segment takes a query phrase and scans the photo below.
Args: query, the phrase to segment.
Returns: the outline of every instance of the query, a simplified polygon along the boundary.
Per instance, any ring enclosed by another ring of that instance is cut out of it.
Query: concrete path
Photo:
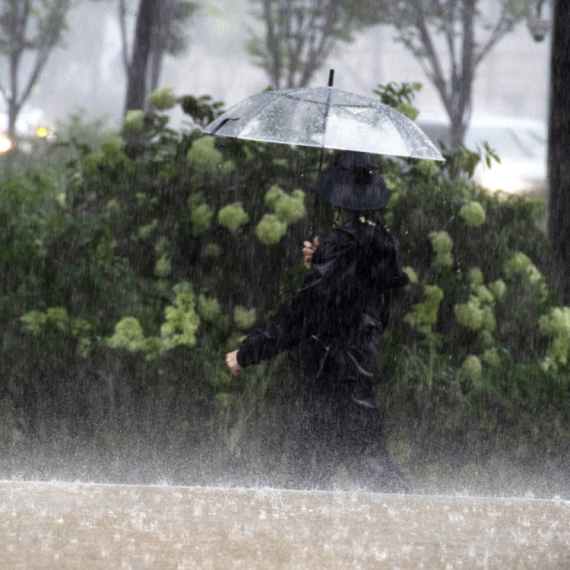
[[[0,570],[53,570],[228,569],[410,569],[443,570],[468,569],[570,569],[570,502],[556,501],[429,496],[232,489],[23,482],[0,482]]]

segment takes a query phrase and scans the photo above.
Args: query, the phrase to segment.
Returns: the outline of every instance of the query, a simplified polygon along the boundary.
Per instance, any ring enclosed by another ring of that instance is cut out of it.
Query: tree
[[[187,50],[189,39],[187,32],[188,28],[188,23],[197,10],[197,4],[191,1],[173,0],[162,0],[160,3],[158,21],[152,29],[149,69],[150,73],[149,80],[149,91],[153,91],[158,87],[159,83],[163,60],[165,55],[177,56],[182,54]]]
[[[568,84],[570,80],[570,3],[566,0],[555,0],[554,5],[553,31],[551,57],[551,89],[549,131],[549,152],[548,156],[549,178],[549,235],[556,253],[564,288],[565,303],[570,303],[570,162],[568,158],[568,150],[570,143],[570,100],[568,96]]]
[[[29,97],[41,74],[54,48],[60,40],[65,27],[67,14],[70,7],[70,0],[1,0],[0,5],[0,59],[7,69],[0,77],[0,92],[6,103],[8,114],[8,135],[14,139],[16,122],[22,107]],[[31,66],[27,65],[27,54],[32,55]]]
[[[270,79],[272,86],[277,89],[284,87],[290,88],[307,86],[314,73],[323,66],[338,42],[348,42],[352,40],[354,32],[365,25],[370,25],[378,21],[379,8],[368,10],[369,6],[375,6],[376,2],[365,0],[252,0],[254,6],[254,15],[262,23],[264,30],[262,36],[250,27],[246,47],[256,64],[266,72]]]
[[[477,68],[489,53],[505,35],[512,31],[515,25],[528,15],[533,0],[496,0],[492,3],[481,0],[401,0],[397,2],[384,0],[382,6],[387,16],[387,21],[395,27],[398,39],[409,49],[420,64],[425,74],[437,89],[450,120],[453,147],[462,142],[472,109],[472,89]],[[443,41],[437,43],[436,36],[441,36]]]
[[[140,0],[136,23],[132,54],[131,58],[127,63],[127,83],[125,107],[125,112],[134,109],[140,109],[144,108],[146,98],[147,72],[151,42],[152,30],[153,23],[157,21],[159,2],[156,0]]]
[[[184,52],[188,43],[186,31],[188,22],[198,6],[193,2],[186,0],[140,0],[137,16],[133,42],[132,55],[129,55],[129,47],[127,28],[127,0],[119,0],[119,18],[122,38],[123,60],[128,79],[125,111],[144,108],[147,92],[152,91],[158,87],[164,54],[178,55]]]

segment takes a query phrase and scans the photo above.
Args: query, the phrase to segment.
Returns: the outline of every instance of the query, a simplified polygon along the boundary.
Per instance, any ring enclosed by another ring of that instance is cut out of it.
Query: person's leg
[[[367,369],[372,370],[376,352],[374,342],[363,344],[358,351],[349,353],[341,352],[329,361],[318,377],[308,379],[300,415],[296,425],[292,453],[290,487],[327,489],[340,464],[345,464],[354,480],[362,487],[376,492],[405,492],[409,490],[405,475],[388,453],[382,428],[382,418],[374,397],[370,375],[361,373]]]
[[[387,451],[386,440],[383,430],[381,413],[377,405],[373,389],[373,380],[378,354],[378,344],[374,330],[363,330],[355,342],[346,347],[345,356],[346,365],[342,382],[346,391],[346,397],[338,400],[344,404],[340,416],[344,425],[344,447],[348,452],[348,458],[353,476],[363,488],[378,492],[409,492],[409,486],[406,476]]]
[[[347,426],[351,426],[346,431],[349,441],[347,448],[351,450],[351,466],[355,477],[363,488],[375,492],[405,493],[412,491],[406,475],[389,453],[387,449],[384,435],[382,431],[382,421],[380,409],[352,399],[347,414]]]
[[[330,398],[312,390],[305,393],[301,410],[297,421],[294,427],[294,431],[291,452],[289,487],[297,489],[326,489],[336,467],[334,457],[337,448],[335,432],[331,427],[331,418],[334,414],[330,408]]]

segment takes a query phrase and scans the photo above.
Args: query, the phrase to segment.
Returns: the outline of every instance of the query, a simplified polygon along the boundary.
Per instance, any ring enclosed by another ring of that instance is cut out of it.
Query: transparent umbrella
[[[370,98],[340,90],[330,87],[290,89],[263,92],[242,101],[223,114],[205,128],[205,132],[212,135],[257,141],[343,150],[443,161],[443,156],[423,131],[412,121],[392,107]]]

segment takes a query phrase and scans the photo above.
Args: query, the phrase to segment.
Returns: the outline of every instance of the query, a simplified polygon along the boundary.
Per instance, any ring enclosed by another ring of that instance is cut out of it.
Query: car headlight
[[[10,150],[13,146],[12,142],[8,136],[4,135],[0,135],[0,153],[4,153]]]
[[[503,191],[510,194],[514,194],[525,190],[528,184],[510,169],[498,164],[490,168],[482,168],[476,176],[476,179],[479,184],[491,191]]]

